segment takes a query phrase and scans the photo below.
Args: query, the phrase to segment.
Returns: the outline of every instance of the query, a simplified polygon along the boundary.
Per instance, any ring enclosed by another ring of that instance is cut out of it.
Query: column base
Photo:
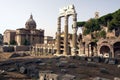
[[[66,56],[67,54],[67,52],[63,52],[63,55]]]
[[[53,55],[60,55],[60,52],[58,51]]]
[[[71,54],[72,56],[76,56],[77,55],[76,50],[76,48],[72,48],[72,53]]]

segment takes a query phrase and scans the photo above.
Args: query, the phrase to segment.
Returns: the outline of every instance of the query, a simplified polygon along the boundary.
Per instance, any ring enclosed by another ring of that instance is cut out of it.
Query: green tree
[[[120,28],[120,9],[118,10],[114,13],[113,14],[113,18],[109,25],[108,29],[111,31],[114,29],[116,29]]]
[[[101,32],[100,30],[99,36],[103,38],[106,38],[106,33],[103,29]]]
[[[30,45],[30,42],[26,39],[25,39],[23,44],[26,45]]]
[[[106,26],[108,26],[110,21],[114,18],[113,17],[111,13],[106,15],[105,15],[101,17],[98,19],[99,23],[100,24]]]
[[[10,45],[16,45],[16,41],[15,40],[11,40],[13,41],[10,41]]]
[[[84,26],[86,22],[84,21],[82,22],[77,22],[77,26],[79,27],[83,27]]]
[[[95,31],[100,30],[100,26],[97,19],[91,19],[87,22],[86,22],[84,26],[85,26],[85,31],[83,32],[85,35]]]

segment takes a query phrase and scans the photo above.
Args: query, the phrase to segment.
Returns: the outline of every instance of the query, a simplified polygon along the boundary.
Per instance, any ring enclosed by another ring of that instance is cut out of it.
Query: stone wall
[[[0,52],[13,52],[14,51],[14,47],[12,46],[0,46]]]
[[[21,51],[29,51],[30,50],[29,46],[0,46],[0,52],[8,52]]]
[[[23,45],[21,46],[14,46],[15,51],[29,51],[30,50],[29,46],[25,46]]]

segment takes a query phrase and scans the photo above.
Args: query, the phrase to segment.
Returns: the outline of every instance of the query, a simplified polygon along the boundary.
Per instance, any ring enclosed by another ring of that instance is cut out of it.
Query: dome
[[[29,29],[36,29],[36,22],[34,20],[32,15],[30,15],[30,17],[25,24],[26,28]]]

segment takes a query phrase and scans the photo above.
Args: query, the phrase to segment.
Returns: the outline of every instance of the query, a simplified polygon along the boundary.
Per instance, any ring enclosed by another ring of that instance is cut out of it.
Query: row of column
[[[72,55],[76,55],[77,41],[77,14],[74,14],[73,17],[73,23],[72,28],[73,32],[72,39]],[[68,45],[68,17],[69,17],[67,14],[65,17],[64,15],[65,20],[64,33],[64,50],[63,55],[71,55],[69,54]],[[55,54],[59,54],[57,55],[61,54],[60,49],[60,44],[61,30],[61,19],[62,17],[60,17],[58,18],[58,22],[57,35],[57,53]]]
[[[41,48],[33,47],[33,50],[32,51],[36,53],[34,54],[38,53],[36,54],[41,53],[43,54],[44,53],[51,53],[51,54],[55,53],[55,52],[54,48]]]

